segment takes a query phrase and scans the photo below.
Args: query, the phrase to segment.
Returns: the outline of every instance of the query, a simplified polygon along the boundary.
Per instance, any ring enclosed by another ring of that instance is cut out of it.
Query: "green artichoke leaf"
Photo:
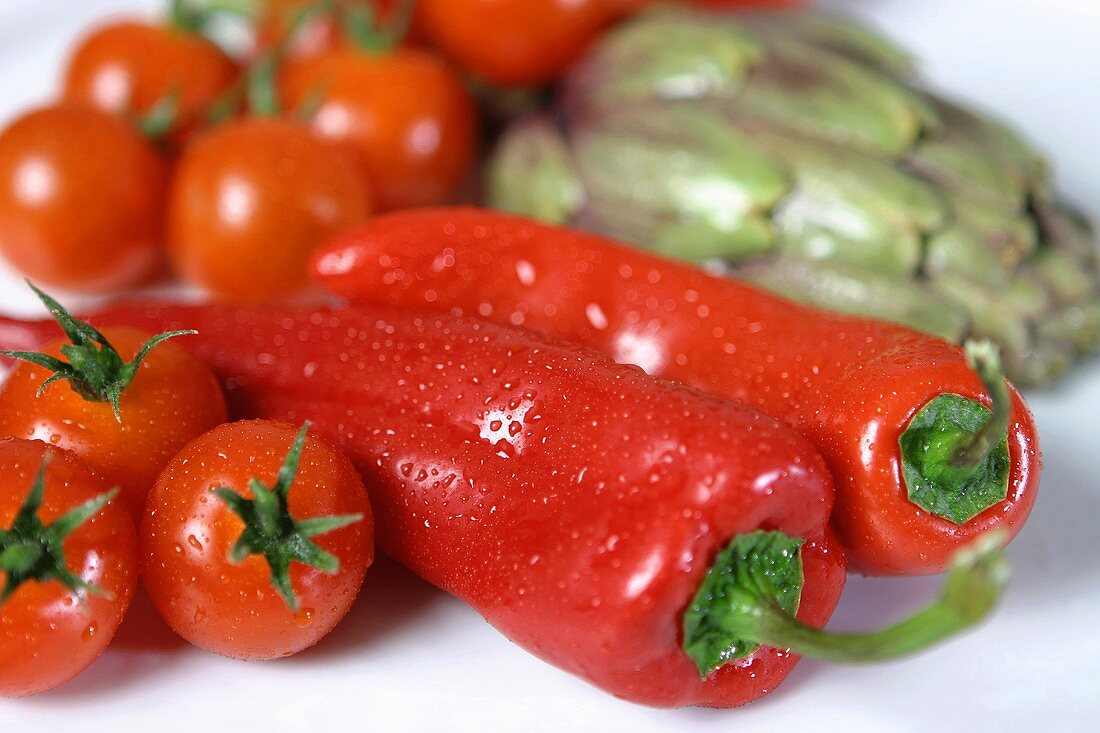
[[[945,274],[929,282],[929,286],[944,299],[964,307],[970,315],[975,336],[993,340],[1003,345],[1008,352],[1026,352],[1032,347],[1031,324],[1024,308],[1014,301],[1011,290],[992,289],[970,279],[953,274]]]
[[[774,238],[770,224],[762,219],[753,218],[739,221],[733,230],[719,220],[669,211],[654,211],[633,208],[627,203],[591,194],[573,222],[579,228],[601,233],[621,241],[636,243],[667,256],[693,262],[715,258],[735,260],[765,253],[773,248]]]
[[[1025,267],[1012,279],[1002,291],[1003,295],[1013,303],[1016,311],[1026,318],[1035,319],[1048,312],[1055,304],[1050,288],[1029,268]]]
[[[555,126],[545,116],[532,116],[518,122],[508,129],[500,139],[495,155],[490,162],[487,175],[490,195],[498,208],[515,213],[527,215],[554,224],[567,224],[584,203],[585,193],[583,185],[565,140]]]
[[[1095,233],[1090,225],[1080,213],[1067,205],[1056,203],[1047,198],[1032,196],[1032,209],[1043,238],[1044,245],[1063,253],[1075,256],[1084,266],[1096,271],[1098,256]]]
[[[1023,212],[1010,215],[973,200],[948,196],[954,216],[949,224],[931,234],[927,242],[924,266],[924,273],[934,278],[946,273],[956,274],[987,285],[1000,286],[1010,281],[1024,260],[1035,251],[1038,241],[1038,232],[1033,220]]]
[[[742,87],[751,72],[763,57],[763,47],[747,33],[735,27],[714,23],[690,13],[674,13],[657,11],[622,25],[608,34],[591,57],[581,64],[572,81],[568,94],[579,95],[592,104],[603,105],[652,99],[684,99],[733,94]]]
[[[1100,301],[1095,300],[1064,307],[1044,317],[1039,324],[1039,333],[1044,337],[1059,343],[1069,344],[1077,351],[1084,354],[1092,352],[1100,347]]]
[[[1034,338],[1027,350],[1018,352],[1008,352],[1003,366],[1013,374],[1012,380],[1015,385],[1023,388],[1044,386],[1068,370],[1075,360],[1075,349],[1072,343],[1067,341],[1051,339],[1041,334]]]
[[[1026,150],[1016,137],[1004,128],[951,104],[940,101],[937,105],[939,113],[945,124],[932,133],[923,137],[905,157],[905,164],[929,180],[958,197],[972,199],[1007,215],[1018,215],[1025,210],[1029,193],[1044,175],[1034,154]]]
[[[922,180],[895,168],[885,161],[849,148],[806,137],[761,121],[731,117],[730,123],[743,129],[750,139],[788,166],[795,181],[795,188],[776,208],[774,215],[777,237],[784,251],[792,257],[846,262],[885,274],[902,275],[915,272],[920,262],[925,234],[943,226],[949,213],[942,198]]]
[[[735,101],[743,114],[775,120],[811,136],[841,144],[859,147],[873,153],[897,156],[909,150],[927,126],[936,126],[937,114],[919,95],[895,80],[859,65],[835,53],[795,41],[773,40],[764,59],[757,67]]]
[[[765,37],[793,35],[805,43],[829,50],[898,80],[907,80],[915,75],[915,64],[912,55],[905,49],[875,30],[833,15],[814,13],[784,13],[762,12],[738,15],[735,22],[748,28]]]
[[[1056,300],[1062,304],[1072,304],[1089,300],[1097,293],[1096,270],[1082,267],[1079,259],[1067,253],[1061,252],[1050,247],[1043,247],[1030,262],[1031,267],[1048,287]]]
[[[573,129],[572,142],[576,160],[589,197],[595,201],[616,202],[625,217],[661,217],[668,227],[659,246],[671,254],[669,237],[709,231],[708,240],[720,235],[727,243],[723,254],[732,257],[741,252],[755,253],[771,245],[769,212],[791,187],[786,170],[707,105],[666,103],[623,107],[599,120],[580,121]]]
[[[762,259],[734,265],[731,271],[733,276],[759,285],[796,301],[849,314],[883,319],[950,340],[959,341],[969,332],[970,321],[965,308],[948,303],[934,296],[917,282],[907,278],[885,276],[880,273],[841,263],[823,263],[783,257],[775,259]]]

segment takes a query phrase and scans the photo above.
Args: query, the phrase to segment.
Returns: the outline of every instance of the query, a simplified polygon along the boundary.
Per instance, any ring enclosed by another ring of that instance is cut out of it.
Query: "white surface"
[[[7,731],[59,730],[116,731],[135,725],[158,731],[285,730],[312,729],[402,731],[648,731],[669,730],[862,731],[963,730],[1096,730],[1100,717],[1100,489],[1096,461],[1100,406],[1100,362],[1093,362],[1052,393],[1031,396],[1046,453],[1042,491],[1030,523],[1009,550],[1016,572],[1004,606],[992,622],[976,632],[922,657],[872,668],[842,668],[803,662],[778,692],[740,711],[655,711],[618,701],[514,648],[471,610],[388,563],[376,565],[350,618],[314,650],[278,663],[242,664],[203,654],[174,639],[144,602],[133,610],[113,648],[80,678],[51,693],[25,701],[0,701],[0,727]],[[837,0],[830,4],[873,18],[921,54],[935,82],[1012,117],[1054,156],[1064,186],[1092,215],[1100,215],[1100,3],[1092,0]],[[157,7],[157,3],[128,0],[0,0],[0,118],[51,93],[68,42],[85,23],[118,9]],[[880,623],[932,596],[935,580],[869,580],[854,578],[831,625],[838,629],[857,629]],[[0,269],[0,308],[27,311],[32,305],[14,276]]]

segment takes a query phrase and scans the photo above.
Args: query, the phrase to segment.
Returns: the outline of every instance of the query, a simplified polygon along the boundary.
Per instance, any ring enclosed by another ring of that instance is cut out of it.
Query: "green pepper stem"
[[[1011,415],[1011,398],[1007,383],[1004,378],[997,347],[988,341],[968,341],[963,345],[967,361],[976,372],[990,395],[992,403],[992,414],[986,425],[960,442],[950,460],[951,465],[962,470],[973,470],[984,464],[991,451],[1007,436]]]
[[[704,678],[725,664],[753,653],[760,644],[831,662],[864,663],[896,658],[918,652],[977,624],[989,614],[1002,595],[1010,571],[1001,553],[1004,537],[991,532],[957,554],[947,574],[940,597],[905,620],[883,629],[861,634],[835,633],[808,626],[796,618],[804,581],[801,559],[802,539],[777,532],[757,532],[736,536],[725,550],[719,553],[683,617],[683,648]]]
[[[788,649],[796,653],[821,660],[839,663],[867,663],[903,657],[930,647],[975,625],[990,613],[1000,598],[1009,576],[1009,569],[1000,551],[1004,540],[997,535],[985,538],[976,546],[960,553],[948,571],[940,597],[905,620],[881,630],[859,634],[833,633],[807,626],[788,614],[776,611],[774,606],[762,608],[759,630],[759,642],[769,646]]]

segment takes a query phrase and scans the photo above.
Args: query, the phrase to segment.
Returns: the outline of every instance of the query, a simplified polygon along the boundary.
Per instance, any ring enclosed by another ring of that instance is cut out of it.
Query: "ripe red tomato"
[[[417,5],[416,28],[430,42],[453,58],[467,71],[489,82],[504,85],[535,85],[551,81],[584,50],[613,15],[609,0],[420,0]]]
[[[138,563],[134,525],[124,509],[113,502],[102,504],[109,486],[75,456],[37,441],[6,439],[0,442],[0,473],[5,477],[0,487],[0,587],[11,594],[0,602],[0,697],[16,697],[37,694],[69,680],[93,662],[107,646],[121,623],[138,580]],[[67,514],[71,520],[90,512],[90,516],[66,534],[62,544],[43,540],[50,526]],[[36,498],[31,490],[46,460],[43,493]],[[78,515],[68,515],[79,508],[85,510]],[[99,592],[86,589],[93,585]]]
[[[286,425],[265,421],[245,421],[220,426],[193,441],[168,465],[152,491],[140,535],[144,582],[151,598],[167,624],[192,644],[227,657],[254,660],[285,657],[316,644],[344,617],[352,605],[373,558],[373,522],[365,487],[345,456],[322,439]],[[261,504],[254,504],[255,478],[266,487],[272,530],[264,533]],[[308,526],[332,516],[331,528],[311,535]],[[311,565],[301,561],[312,556],[316,561]]]
[[[160,260],[164,202],[168,173],[167,164],[141,135],[122,121],[103,112],[69,105],[43,108],[23,115],[0,134],[0,252],[17,268],[36,281],[72,290],[110,291],[145,279]]]
[[[317,137],[290,119],[252,117],[235,120],[199,135],[181,156],[170,195],[168,235],[171,259],[180,277],[226,299],[259,300],[294,294],[307,284],[306,265],[314,248],[334,233],[363,221],[370,212],[370,190],[351,154]]]
[[[51,376],[52,370],[26,361],[17,365],[0,388],[0,434],[38,440],[74,452],[112,484],[121,487],[119,504],[140,518],[146,496],[163,467],[188,441],[228,419],[221,386],[207,367],[173,342],[161,342],[148,352],[133,375],[132,380],[122,388],[118,403],[118,419],[109,400],[94,401],[79,393],[80,386],[68,381],[55,381],[38,395],[41,385]],[[106,328],[101,334],[119,358],[113,357],[94,342],[78,350],[107,365],[130,363],[151,335],[129,327]],[[72,340],[64,338],[45,346],[44,353],[74,362]],[[99,391],[100,384],[91,384],[92,391]],[[61,353],[67,343],[69,354]]]
[[[477,126],[474,100],[460,79],[443,61],[427,51],[405,47],[375,54],[344,45],[340,49],[289,64],[281,75],[281,90],[288,106],[298,107],[321,89],[324,97],[313,118],[313,131],[327,139],[347,143],[358,155],[375,192],[378,208],[383,210],[445,202],[453,195],[472,167],[476,150]]]
[[[171,94],[177,94],[178,115],[172,139],[179,142],[198,124],[214,103],[231,88],[239,74],[238,66],[215,44],[197,33],[135,21],[119,21],[96,28],[79,42],[69,60],[64,82],[65,99],[112,113],[132,117],[144,115],[159,101]]]

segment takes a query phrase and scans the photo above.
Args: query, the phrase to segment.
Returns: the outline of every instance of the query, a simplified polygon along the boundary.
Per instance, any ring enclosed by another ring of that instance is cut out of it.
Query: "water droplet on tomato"
[[[85,628],[81,635],[82,642],[90,642],[94,638],[98,630],[98,626],[96,622],[93,621]]]
[[[313,620],[314,610],[310,608],[303,608],[294,614],[294,622],[301,628],[307,628],[312,624]]]

